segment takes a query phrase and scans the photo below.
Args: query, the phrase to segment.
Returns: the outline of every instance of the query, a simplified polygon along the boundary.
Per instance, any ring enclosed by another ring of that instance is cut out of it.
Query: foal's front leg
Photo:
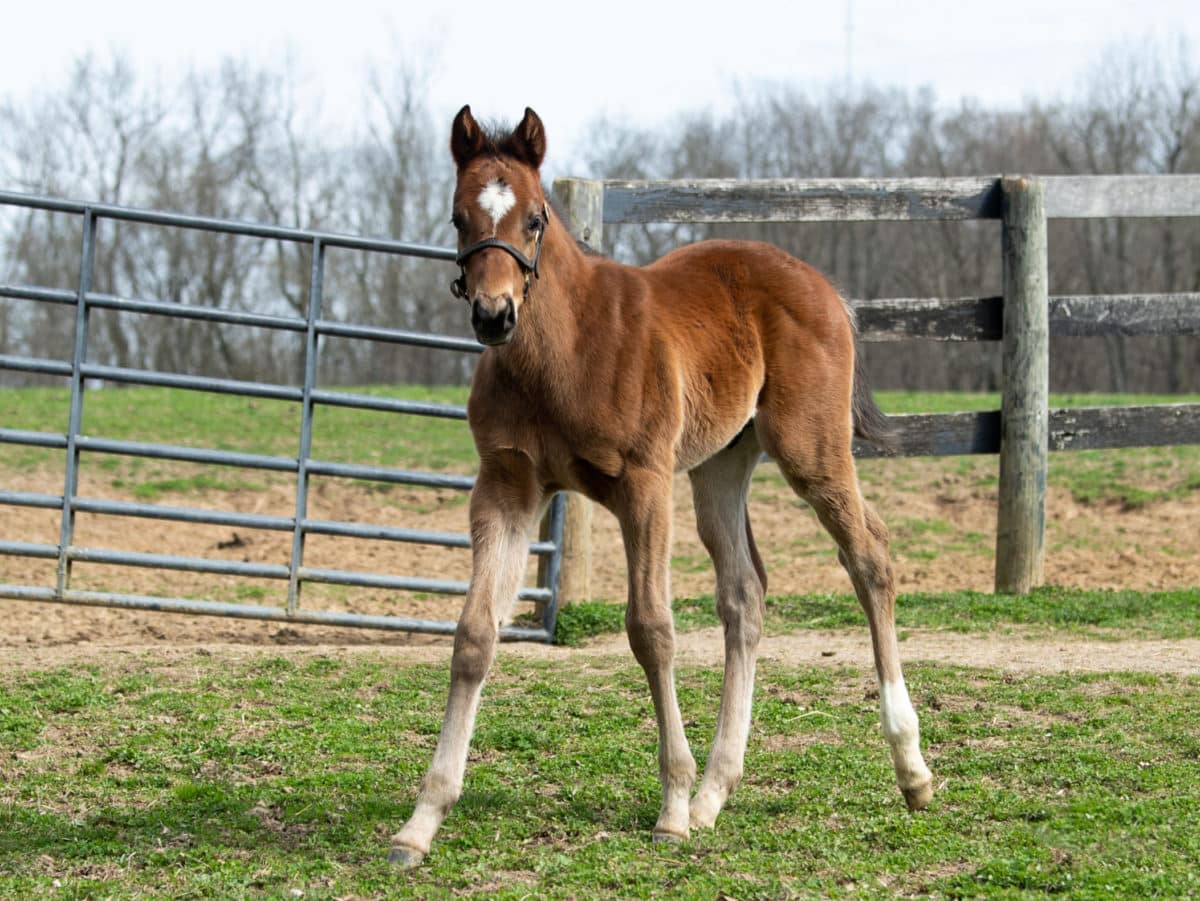
[[[662,808],[653,832],[654,841],[677,841],[689,837],[689,796],[697,769],[686,739],[677,700],[673,676],[674,630],[669,588],[669,568],[671,532],[671,473],[639,473],[627,476],[625,496],[617,511],[622,528],[629,573],[629,595],[626,613],[626,625],[632,651],[646,673],[655,708],[659,735],[659,770],[663,793]]]
[[[530,532],[543,497],[534,477],[533,468],[527,459],[515,453],[505,458],[495,458],[484,462],[471,497],[472,579],[456,631],[451,664],[451,681],[444,723],[429,771],[423,781],[413,815],[393,840],[389,860],[407,867],[419,865],[429,851],[433,837],[461,793],[469,745],[484,679],[494,659],[499,627],[516,598],[527,563]]]

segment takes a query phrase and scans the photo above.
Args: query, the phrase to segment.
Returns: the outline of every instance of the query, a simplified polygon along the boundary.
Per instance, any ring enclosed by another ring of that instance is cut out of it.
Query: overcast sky
[[[362,87],[372,63],[385,69],[398,52],[420,57],[429,76],[429,101],[434,114],[446,122],[464,102],[482,117],[517,119],[526,105],[534,106],[546,123],[553,158],[569,159],[585,124],[601,114],[645,124],[667,123],[680,111],[709,106],[720,112],[735,102],[735,86],[766,81],[819,89],[847,78],[879,85],[930,86],[946,105],[970,96],[988,105],[1015,105],[1030,96],[1048,99],[1073,92],[1082,73],[1115,41],[1153,41],[1162,47],[1184,34],[1200,55],[1200,17],[1196,0],[1064,0],[912,0],[826,0],[820,3],[729,0],[720,3],[599,0],[588,4],[466,0],[379,3],[356,0],[271,2],[105,0],[101,2],[6,2],[4,51],[0,54],[0,93],[20,98],[41,85],[60,85],[71,61],[90,49],[104,57],[115,49],[127,53],[143,74],[173,77],[188,67],[208,68],[228,54],[275,64],[289,53],[302,76],[301,91],[321,96],[327,116],[348,115],[361,108]]]

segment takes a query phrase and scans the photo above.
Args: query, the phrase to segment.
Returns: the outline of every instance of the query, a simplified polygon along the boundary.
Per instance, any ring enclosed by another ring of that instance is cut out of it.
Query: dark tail
[[[899,450],[899,432],[889,419],[876,404],[867,381],[857,340],[856,339],[852,404],[853,432],[855,436],[871,443],[887,453],[894,453]]]

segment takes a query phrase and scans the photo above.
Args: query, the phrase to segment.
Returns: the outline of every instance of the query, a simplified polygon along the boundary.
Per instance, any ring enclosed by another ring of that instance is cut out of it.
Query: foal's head
[[[528,297],[532,281],[537,275],[537,264],[549,213],[538,173],[546,148],[542,121],[528,107],[520,124],[508,134],[486,133],[473,118],[468,105],[462,108],[453,121],[450,148],[458,169],[452,220],[458,234],[459,263],[464,273],[453,289],[472,306],[472,324],[479,342],[492,346],[510,341],[523,303]]]

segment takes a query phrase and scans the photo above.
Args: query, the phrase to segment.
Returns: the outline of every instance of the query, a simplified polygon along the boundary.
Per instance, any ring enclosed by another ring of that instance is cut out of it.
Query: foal
[[[686,839],[690,827],[710,827],[742,774],[767,578],[746,514],[751,473],[763,450],[776,461],[792,488],[811,505],[836,542],[870,626],[880,690],[881,721],[908,808],[922,810],[932,796],[931,776],[919,752],[918,721],[904,684],[894,626],[894,587],[885,526],[861,495],[851,451],[852,435],[883,443],[892,437],[857,365],[853,316],[834,289],[818,272],[770,244],[712,240],[678,249],[650,266],[636,269],[584,252],[549,208],[538,173],[546,148],[542,122],[530,108],[511,134],[484,132],[465,106],[453,121],[450,148],[458,170],[453,209],[462,274],[452,291],[469,302],[476,337],[487,346],[475,374],[467,411],[481,466],[471,498],[472,576],[454,642],[448,703],[440,737],[411,818],[393,840],[391,860],[410,867],[422,862],[443,819],[459,797],[482,684],[495,655],[498,628],[511,608],[524,574],[530,536],[552,494],[562,488],[581,492],[615,513],[622,530],[628,566],[627,630],[631,649],[646,673],[657,716],[662,807],[652,835],[657,842]],[[673,473],[690,474],[699,533],[717,571],[716,604],[726,635],[724,685],[712,751],[695,797],[690,796],[696,773],[676,698],[673,674],[674,633],[668,588]]]

